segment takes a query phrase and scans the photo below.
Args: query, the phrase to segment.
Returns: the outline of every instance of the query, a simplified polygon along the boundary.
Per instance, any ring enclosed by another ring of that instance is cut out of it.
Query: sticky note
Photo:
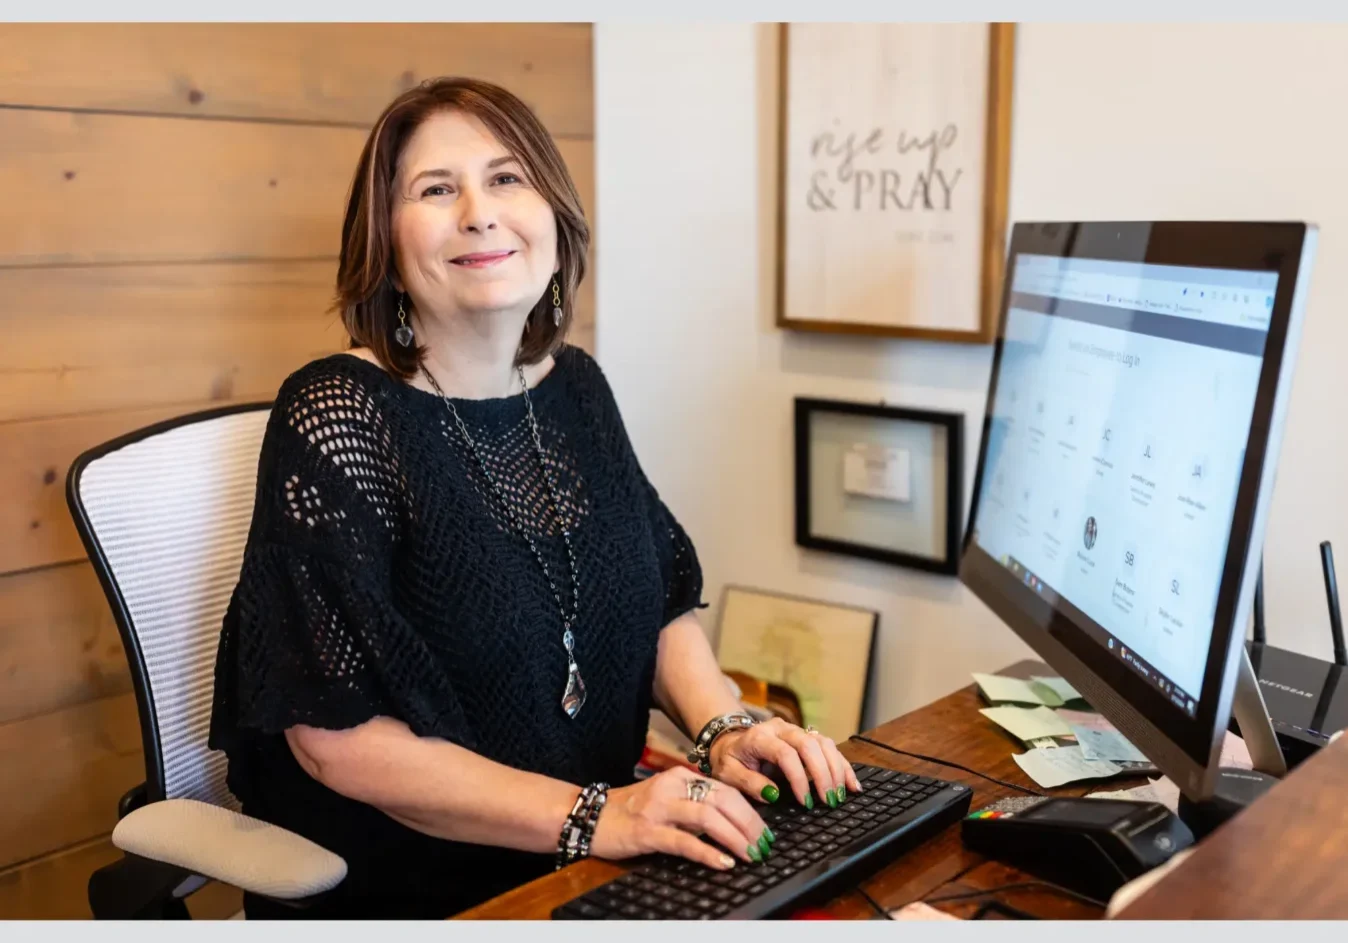
[[[1014,736],[1025,742],[1039,739],[1072,735],[1071,728],[1051,710],[1043,706],[1028,708],[1009,706],[1000,706],[979,710],[982,714],[1008,731]]]
[[[988,700],[997,703],[1009,702],[1039,705],[1045,704],[1044,698],[1024,680],[996,675],[974,673],[972,676]]]

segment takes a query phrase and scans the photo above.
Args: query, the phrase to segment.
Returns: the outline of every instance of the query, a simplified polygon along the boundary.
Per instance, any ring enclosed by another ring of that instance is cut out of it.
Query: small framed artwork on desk
[[[815,726],[828,737],[840,742],[861,731],[868,700],[870,673],[879,618],[877,611],[825,600],[804,598],[744,586],[730,585],[724,588],[716,634],[715,652],[722,670],[735,670],[790,689],[798,699],[805,722]]]
[[[796,543],[802,547],[850,555],[939,574],[956,575],[961,524],[963,420],[962,414],[872,404],[804,398],[795,399],[795,483]]]

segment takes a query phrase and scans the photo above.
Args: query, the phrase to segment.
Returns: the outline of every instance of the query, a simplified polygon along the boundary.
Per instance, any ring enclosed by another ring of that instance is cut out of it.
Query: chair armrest
[[[120,799],[118,805],[118,820],[123,819],[132,812],[146,804],[147,800],[147,784],[143,782],[129,789]]]
[[[347,874],[347,863],[339,856],[292,832],[237,812],[195,800],[171,799],[147,804],[124,817],[112,832],[112,844],[131,855],[171,864],[247,891],[279,900],[294,900],[327,891],[341,882]]]

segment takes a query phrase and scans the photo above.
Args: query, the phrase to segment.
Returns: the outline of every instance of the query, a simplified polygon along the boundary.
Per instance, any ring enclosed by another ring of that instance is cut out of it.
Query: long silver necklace
[[[554,517],[560,526],[567,554],[572,587],[572,613],[568,616],[559,591],[545,560],[528,530],[515,513],[503,490],[493,476],[450,398],[445,393],[423,364],[422,372],[448,408],[479,469],[491,488],[513,527],[528,543],[548,582],[557,605],[564,629],[562,639],[568,662],[567,682],[561,701],[562,708],[569,717],[575,718],[586,700],[586,689],[574,653],[575,640],[573,629],[579,613],[578,569],[569,528],[563,519],[557,488],[547,464],[538,426],[522,368],[516,367],[526,404],[528,417],[540,470],[548,489]]]

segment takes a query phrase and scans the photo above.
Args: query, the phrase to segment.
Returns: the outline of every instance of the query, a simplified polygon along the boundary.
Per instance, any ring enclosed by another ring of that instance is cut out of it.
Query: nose
[[[475,187],[464,187],[458,202],[461,212],[459,228],[462,233],[470,233],[481,234],[498,228],[492,202],[485,192]]]

